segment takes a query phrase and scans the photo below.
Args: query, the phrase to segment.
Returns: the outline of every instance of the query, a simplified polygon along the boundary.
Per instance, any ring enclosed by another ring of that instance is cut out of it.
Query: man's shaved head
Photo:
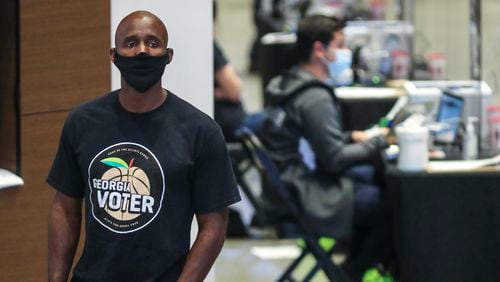
[[[119,46],[121,40],[126,37],[132,32],[138,28],[148,26],[157,33],[160,38],[163,42],[166,48],[168,41],[168,33],[166,28],[163,22],[155,15],[150,12],[141,10],[132,12],[121,20],[117,28],[115,35],[115,46]]]

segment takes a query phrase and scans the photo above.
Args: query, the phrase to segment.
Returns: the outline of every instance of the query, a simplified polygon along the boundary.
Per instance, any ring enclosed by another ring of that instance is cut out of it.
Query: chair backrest
[[[263,179],[263,193],[267,193],[272,199],[279,201],[277,204],[286,210],[288,216],[293,218],[296,223],[300,216],[300,211],[293,193],[281,179],[280,173],[277,167],[267,151],[258,138],[250,129],[243,127],[238,131],[237,135],[248,155],[253,165],[258,171]]]

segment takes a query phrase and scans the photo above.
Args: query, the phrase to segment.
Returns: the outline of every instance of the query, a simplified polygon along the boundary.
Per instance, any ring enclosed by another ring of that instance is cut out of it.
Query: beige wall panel
[[[45,181],[47,175],[50,168],[58,146],[60,132],[68,112],[52,113],[35,115],[23,118],[22,123],[23,147],[22,168],[25,185],[20,188],[0,190],[0,226],[9,232],[0,232],[0,242],[5,242],[0,248],[0,281],[46,281],[47,277],[47,223],[48,209],[55,191]],[[81,255],[84,237],[82,233],[76,259]]]
[[[90,0],[86,1],[27,0],[20,1],[21,49],[21,164],[25,185],[20,188],[8,189],[0,191],[0,265],[0,281],[47,281],[47,218],[48,208],[54,192],[46,183],[45,179],[57,149],[60,132],[69,109],[84,101],[102,94],[110,89],[110,66],[108,57],[110,16],[109,1]]]
[[[80,1],[44,0],[46,1],[20,1],[21,41],[21,113],[25,114],[70,109],[81,102],[100,95],[109,90],[110,67],[108,53],[110,44],[109,40],[110,16],[109,1],[92,0]]]
[[[4,232],[0,232],[0,262],[0,281],[46,281],[47,257],[47,210],[53,194],[53,189],[46,184],[45,179],[52,162],[57,147],[60,131],[67,114],[67,112],[54,113],[24,117],[22,121],[22,168],[25,185],[20,188],[8,189],[0,192],[0,226]]]
[[[494,101],[496,104],[500,104],[500,1],[496,0],[482,0],[482,66],[483,78],[490,86],[495,94]]]
[[[470,61],[469,32],[469,0],[419,0],[414,2],[415,32],[416,32],[415,43],[415,55],[425,55],[426,52],[433,51],[438,51],[446,53],[447,65],[447,78],[455,80],[460,79],[469,79],[470,75],[470,69],[469,65]]]

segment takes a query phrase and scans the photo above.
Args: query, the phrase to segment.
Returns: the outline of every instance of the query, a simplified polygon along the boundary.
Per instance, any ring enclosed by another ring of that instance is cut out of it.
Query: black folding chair
[[[350,281],[346,274],[332,261],[331,256],[334,250],[324,250],[319,243],[319,238],[329,235],[314,233],[304,227],[304,220],[296,199],[287,185],[281,180],[279,171],[274,162],[270,157],[268,153],[259,140],[250,129],[242,128],[237,134],[238,138],[242,144],[244,149],[248,153],[249,164],[255,167],[260,173],[265,185],[266,193],[272,193],[281,203],[283,207],[288,213],[287,217],[291,222],[299,233],[305,244],[301,253],[289,266],[277,281],[295,281],[292,275],[300,263],[308,254],[312,254],[316,261],[316,265],[306,276],[303,281],[308,281],[313,278],[315,274],[318,270],[322,269],[330,281],[342,282],[346,281]],[[269,222],[269,214],[272,210],[267,209],[260,197],[256,197],[243,183],[240,183],[244,192],[249,196],[251,202],[256,207],[257,215],[261,220]],[[237,173],[238,181],[242,181],[240,173]]]

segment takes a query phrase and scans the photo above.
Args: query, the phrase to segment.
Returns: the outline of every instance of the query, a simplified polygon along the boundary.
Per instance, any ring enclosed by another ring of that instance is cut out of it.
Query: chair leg
[[[341,282],[349,282],[350,280],[344,272],[337,266],[333,262],[326,252],[322,250],[318,243],[316,238],[309,238],[305,239],[307,246],[308,244],[312,253],[330,281]]]
[[[249,167],[245,167],[247,168],[240,170],[239,169],[235,170],[235,174],[238,185],[239,185],[247,197],[254,208],[255,210],[255,215],[259,224],[266,224],[267,221],[265,217],[264,212],[262,209],[256,196],[252,191],[252,189],[245,180],[244,175],[246,171],[248,171]]]
[[[303,280],[303,282],[309,282],[321,268],[321,265],[317,262],[315,265],[309,272],[305,277]],[[334,247],[333,245],[329,251],[328,249],[328,257],[332,258],[331,257],[333,254],[335,248],[335,244]]]
[[[280,282],[290,281],[294,281],[292,277],[292,274],[293,272],[297,267],[300,263],[310,251],[308,246],[306,245],[299,256],[294,260],[280,277],[277,281]]]

